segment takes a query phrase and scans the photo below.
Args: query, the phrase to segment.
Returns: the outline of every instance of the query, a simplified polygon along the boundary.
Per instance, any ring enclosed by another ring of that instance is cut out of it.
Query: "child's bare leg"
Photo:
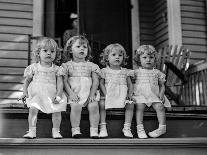
[[[53,127],[52,132],[52,137],[56,139],[59,139],[63,137],[61,135],[60,132],[61,116],[61,112],[55,112],[57,113],[53,113],[52,116]]]
[[[136,114],[137,128],[137,132],[138,138],[147,138],[147,136],[144,129],[143,122],[144,110],[146,106],[144,103],[142,104],[137,104],[136,107]]]
[[[70,118],[72,129],[72,137],[77,138],[79,138],[81,134],[80,129],[80,122],[81,118],[82,106],[80,104],[76,103],[71,103],[71,107]]]
[[[28,117],[29,129],[28,133],[23,136],[25,138],[36,138],[36,125],[37,121],[38,109],[32,107],[30,108],[29,109],[29,115]]]
[[[93,138],[98,138],[98,132],[99,116],[99,106],[97,101],[93,101],[95,102],[90,102],[88,105],[89,116],[90,124],[90,137]]]
[[[158,129],[155,130],[151,132],[149,132],[149,136],[155,138],[160,136],[166,132],[166,122],[165,109],[163,104],[161,103],[153,103],[152,107],[153,105],[153,107],[156,111],[159,124],[159,125]]]
[[[99,136],[100,138],[104,138],[108,137],[108,135],[106,125],[106,115],[105,104],[105,100],[101,99],[99,103],[100,115],[100,131]]]
[[[125,110],[126,108],[125,113],[125,120],[124,127],[122,131],[123,131],[125,137],[132,138],[133,138],[133,134],[131,132],[131,124],[133,116],[133,114],[134,104],[126,104]]]

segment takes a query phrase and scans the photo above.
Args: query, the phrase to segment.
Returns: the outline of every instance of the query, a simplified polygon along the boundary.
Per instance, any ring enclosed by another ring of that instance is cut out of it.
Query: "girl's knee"
[[[153,106],[156,111],[160,112],[164,112],[165,110],[164,105],[161,103],[155,103]]]
[[[30,108],[29,111],[31,115],[37,115],[38,113],[38,109],[34,108]]]
[[[89,112],[97,112],[99,110],[99,106],[97,102],[92,102],[88,104],[88,108]]]
[[[144,111],[145,107],[145,104],[137,104],[136,107],[136,111]]]
[[[133,111],[134,109],[134,104],[127,104],[126,107],[127,110]]]
[[[105,109],[105,100],[100,100],[99,102],[99,106],[101,110],[104,109]]]
[[[82,110],[82,106],[78,104],[71,104],[71,112],[80,113]]]

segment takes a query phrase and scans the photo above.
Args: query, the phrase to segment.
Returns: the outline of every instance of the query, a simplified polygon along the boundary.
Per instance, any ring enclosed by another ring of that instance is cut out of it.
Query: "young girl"
[[[133,97],[136,101],[136,110],[137,130],[138,138],[146,138],[148,137],[145,132],[143,125],[143,115],[145,107],[146,106],[150,107],[151,106],[154,108],[157,114],[159,125],[158,129],[148,133],[149,136],[155,138],[160,136],[166,132],[166,127],[165,108],[163,107],[171,107],[171,106],[168,100],[164,95],[165,89],[164,82],[165,84],[165,74],[158,70],[155,67],[157,59],[157,54],[158,54],[154,47],[150,45],[142,45],[136,50],[135,61],[139,67],[139,68],[135,70],[135,76],[134,95]]]
[[[80,124],[82,107],[87,106],[89,111],[90,129],[90,138],[98,138],[98,134],[99,112],[99,108],[98,103],[100,96],[98,97],[97,89],[99,84],[99,77],[100,71],[99,66],[89,61],[91,57],[91,49],[88,41],[85,37],[80,35],[81,36],[74,36],[67,41],[65,48],[64,55],[67,61],[67,62],[62,64],[62,70],[65,72],[64,81],[66,91],[69,96],[69,103],[71,107],[70,117],[72,129],[72,138],[79,138],[81,135],[80,128]]]
[[[52,113],[52,123],[53,121],[52,136],[54,138],[62,138],[59,130],[61,121],[61,111],[66,111],[66,104],[67,104],[66,100],[62,99],[63,85],[62,74],[59,70],[59,67],[54,64],[60,56],[60,50],[57,44],[53,39],[44,37],[37,42],[36,48],[33,50],[35,58],[36,63],[31,64],[25,69],[24,76],[26,77],[23,88],[23,94],[20,98],[21,100],[26,101],[26,103],[29,108],[29,114],[28,118],[29,126],[29,132],[22,137],[27,138],[36,138],[36,127],[38,111],[40,110],[44,113]]]
[[[115,43],[117,44],[111,44],[107,46],[102,54],[102,64],[106,66],[106,68],[101,69],[102,73],[102,78],[100,81],[100,87],[104,96],[101,100],[100,103],[100,131],[99,136],[100,138],[104,138],[108,136],[106,125],[106,109],[113,108],[124,108],[126,109],[125,114],[125,121],[123,131],[125,137],[127,137],[132,138],[133,136],[130,128],[133,115],[133,111],[134,105],[131,100],[132,98],[133,89],[132,84],[130,77],[134,73],[126,68],[122,68],[122,66],[126,65],[126,59],[127,57],[125,49],[119,44]]]

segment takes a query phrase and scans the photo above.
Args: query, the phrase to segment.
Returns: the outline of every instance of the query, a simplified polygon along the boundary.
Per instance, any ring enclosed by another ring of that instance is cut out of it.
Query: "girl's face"
[[[153,54],[148,54],[146,51],[144,54],[140,55],[140,58],[141,66],[146,69],[152,69],[154,67],[155,61],[155,55]]]
[[[88,53],[88,48],[87,43],[79,40],[76,40],[72,46],[72,50],[73,60],[76,61],[85,61],[85,59]]]
[[[108,58],[108,59],[110,67],[120,67],[120,66],[122,63],[124,56],[124,55],[121,51],[117,50],[113,50],[109,53]]]
[[[46,49],[42,48],[40,51],[39,55],[40,57],[40,63],[43,64],[52,64],[52,63],[55,59],[56,55],[56,51],[52,50],[54,49],[48,49],[50,48]]]

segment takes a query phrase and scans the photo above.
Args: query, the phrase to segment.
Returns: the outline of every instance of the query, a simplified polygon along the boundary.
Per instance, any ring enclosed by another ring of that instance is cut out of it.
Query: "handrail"
[[[194,64],[190,66],[187,72],[188,75],[193,74],[200,71],[207,69],[207,61],[201,61],[199,62]]]

